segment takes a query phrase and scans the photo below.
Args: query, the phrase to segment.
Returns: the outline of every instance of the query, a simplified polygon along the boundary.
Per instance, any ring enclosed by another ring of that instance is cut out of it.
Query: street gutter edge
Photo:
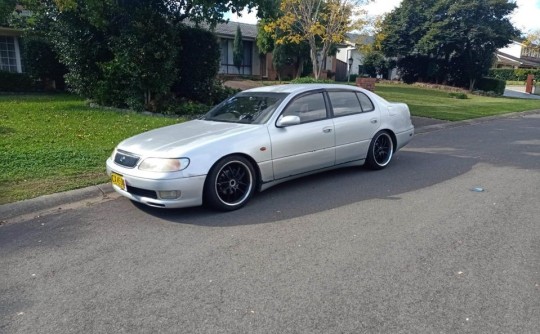
[[[0,205],[0,224],[6,223],[7,221],[17,217],[34,213],[38,213],[52,209],[61,207],[71,203],[86,201],[98,198],[105,199],[114,191],[110,183],[105,183],[84,188],[52,194],[42,196],[17,202]]]

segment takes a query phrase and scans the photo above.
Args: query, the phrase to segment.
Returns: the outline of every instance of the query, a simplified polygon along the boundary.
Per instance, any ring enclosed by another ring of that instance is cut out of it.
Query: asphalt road
[[[166,211],[140,207],[120,198],[0,227],[0,333],[539,333],[540,321],[540,114],[440,130],[417,136],[409,146],[398,153],[389,168],[376,172],[351,168],[303,178],[258,194],[246,208],[232,213],[215,213],[200,208]],[[470,191],[480,186],[484,192]]]

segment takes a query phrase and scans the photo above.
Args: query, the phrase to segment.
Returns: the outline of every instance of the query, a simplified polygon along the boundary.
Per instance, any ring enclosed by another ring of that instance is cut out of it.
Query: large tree
[[[318,79],[323,68],[322,61],[330,54],[332,45],[343,42],[346,33],[358,27],[360,20],[353,19],[359,10],[359,5],[366,1],[360,0],[282,0],[280,7],[280,14],[276,19],[268,21],[264,28],[268,32],[272,33],[275,39],[276,44],[294,43],[298,44],[304,41],[308,43],[310,50],[310,56],[313,66],[313,75]]]
[[[161,14],[177,23],[187,20],[198,23],[203,21],[212,25],[223,20],[223,15],[230,11],[234,13],[241,11],[245,8],[251,9],[258,6],[268,11],[270,6],[267,2],[272,0],[263,1],[249,0],[220,0],[216,1],[198,0],[121,0],[17,0],[26,7],[33,10],[40,9],[44,4],[49,5],[54,5],[58,10],[63,11],[74,10],[81,7],[87,8],[88,20],[97,24],[102,23],[106,23],[109,17],[109,9],[115,6],[126,8],[132,6],[138,6],[151,3],[154,8],[161,7]]]
[[[487,73],[492,62],[492,55],[497,49],[506,45],[519,34],[509,20],[509,16],[516,7],[515,3],[504,0],[403,0],[400,6],[388,15],[383,24],[383,35],[382,48],[386,55],[399,58],[398,65],[408,81],[420,80],[449,82],[459,85],[466,85],[472,90],[477,80]]]
[[[524,42],[527,45],[533,45],[537,47],[539,47],[540,45],[540,29],[536,29],[538,30],[533,30],[528,32],[526,35]]]
[[[275,40],[277,36],[280,36],[280,32],[274,31],[268,31],[264,29],[268,22],[267,19],[261,19],[258,24],[257,46],[261,54],[273,53],[273,64],[275,69],[276,69],[279,80],[281,80],[281,70],[287,66],[294,66],[297,79],[304,73],[304,69],[308,70],[310,54],[309,44],[305,41],[298,43],[284,42],[276,45]],[[309,69],[308,73],[312,71]]]
[[[174,82],[178,86],[178,77],[181,73],[177,67],[193,65],[177,62],[179,52],[189,52],[189,45],[182,45],[177,28],[187,21],[194,22],[206,21],[210,26],[222,20],[225,12],[250,8],[257,4],[255,0],[209,1],[201,0],[19,0],[23,5],[34,13],[28,20],[28,30],[36,30],[45,31],[46,36],[52,44],[69,71],[65,79],[72,90],[82,95],[108,105],[153,109],[156,104],[154,100],[169,93]],[[184,75],[181,80],[193,80]],[[200,58],[208,59],[206,52]],[[201,86],[194,82],[192,86]],[[209,86],[206,79],[204,85]]]
[[[0,3],[0,26],[5,25],[7,24],[8,18],[15,10],[15,5],[16,7],[17,1],[15,0],[2,0]]]

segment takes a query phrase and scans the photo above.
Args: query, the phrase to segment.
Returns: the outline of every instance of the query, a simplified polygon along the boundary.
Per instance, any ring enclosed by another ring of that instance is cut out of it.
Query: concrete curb
[[[0,205],[0,222],[6,221],[15,217],[40,212],[71,203],[73,203],[100,197],[105,197],[114,191],[111,184],[107,183],[69,191],[42,196],[27,200]]]
[[[98,198],[103,198],[114,191],[110,183],[107,183],[85,188],[38,197],[33,199],[25,200],[18,202],[0,205],[0,225],[10,219],[21,216],[41,212],[72,203]],[[515,118],[536,114],[540,114],[540,110],[534,110],[522,112],[492,116],[457,122],[442,122],[439,124],[434,124],[421,127],[415,129],[415,134],[422,134],[449,128],[478,124],[498,119]]]

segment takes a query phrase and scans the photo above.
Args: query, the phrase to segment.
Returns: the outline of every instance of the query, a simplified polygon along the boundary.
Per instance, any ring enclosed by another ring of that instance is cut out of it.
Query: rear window
[[[345,92],[337,92],[332,91],[328,92],[335,117],[344,116],[363,112],[359,101],[355,93],[351,91]]]
[[[374,106],[372,102],[366,94],[359,92],[355,93],[357,94],[359,100],[363,111],[366,112],[372,111],[374,110]]]

